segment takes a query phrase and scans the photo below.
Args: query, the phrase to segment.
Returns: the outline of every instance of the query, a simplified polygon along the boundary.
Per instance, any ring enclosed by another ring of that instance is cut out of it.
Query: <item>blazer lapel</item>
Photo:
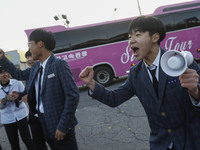
[[[41,91],[41,96],[44,90],[47,79],[47,77],[48,71],[50,67],[50,63],[52,62],[55,57],[53,54],[52,54],[47,62],[46,67],[45,65],[45,69],[44,72],[45,70],[44,74],[42,86]]]
[[[164,92],[166,85],[167,78],[167,74],[165,74],[161,68],[160,66],[159,69],[160,67],[159,72],[159,77],[158,88],[159,92],[158,90],[159,98],[160,105],[161,107],[162,100],[163,94],[164,96]]]
[[[167,74],[165,73],[164,72],[161,67],[160,65],[160,61],[159,63],[159,78],[158,87],[159,101],[160,102],[159,107],[161,106],[162,102],[162,100],[164,93],[166,85],[167,78]],[[163,50],[161,50],[161,55],[160,60],[165,51]]]
[[[34,86],[34,82],[39,70],[40,65],[39,61],[35,68],[31,68],[31,70],[33,70],[29,76],[30,80],[29,79],[29,84],[27,85],[27,89],[28,91],[33,84]],[[31,75],[31,79],[30,77]]]
[[[151,81],[148,73],[145,65],[144,64],[143,62],[142,67],[142,79],[146,86],[146,87],[151,95],[152,95],[153,99],[157,101],[155,102],[158,102],[158,98],[155,92],[153,85]]]

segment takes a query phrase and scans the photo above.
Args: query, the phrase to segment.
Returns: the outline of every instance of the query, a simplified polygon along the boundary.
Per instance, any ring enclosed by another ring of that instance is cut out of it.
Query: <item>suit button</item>
[[[173,131],[170,129],[168,129],[168,133],[171,133]]]
[[[161,112],[161,114],[164,118],[165,114],[166,116],[165,112]]]

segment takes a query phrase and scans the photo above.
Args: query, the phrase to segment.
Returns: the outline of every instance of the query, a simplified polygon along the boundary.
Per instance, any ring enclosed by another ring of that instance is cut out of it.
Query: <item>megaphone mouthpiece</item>
[[[176,55],[175,53],[175,55],[169,58],[167,62],[168,67],[171,69],[172,69],[176,70],[181,68],[182,66],[183,68],[184,62],[183,56],[182,58],[180,55]]]

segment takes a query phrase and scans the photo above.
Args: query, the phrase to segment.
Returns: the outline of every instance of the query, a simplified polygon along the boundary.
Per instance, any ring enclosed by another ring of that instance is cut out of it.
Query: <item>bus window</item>
[[[172,31],[188,28],[198,26],[200,26],[200,10],[199,8],[197,9],[184,11],[180,12],[165,14],[166,15],[161,15],[157,16],[165,25],[167,32]]]
[[[106,34],[103,26],[101,24],[100,26],[84,28],[76,30],[72,30],[70,35],[71,37],[71,44],[72,50],[84,48],[88,47],[100,45],[105,43],[103,42],[106,38]]]
[[[130,21],[125,21],[123,22],[119,22],[106,25],[107,39],[108,41],[107,42],[109,43],[121,41],[128,40],[128,32],[127,34],[128,28]]]
[[[69,32],[71,31],[62,31],[64,32],[60,32],[54,33],[56,41],[56,48],[52,51],[55,52],[60,52],[69,51],[70,49],[70,37]]]

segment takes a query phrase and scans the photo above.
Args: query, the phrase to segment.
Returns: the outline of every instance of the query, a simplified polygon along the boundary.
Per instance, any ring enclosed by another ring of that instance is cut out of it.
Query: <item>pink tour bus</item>
[[[133,18],[129,18],[95,24],[77,27],[66,28],[63,26],[59,26],[45,27],[43,28],[54,33],[56,40],[56,47],[53,51],[58,58],[66,60],[69,64],[73,73],[76,84],[79,86],[83,85],[79,78],[79,72],[87,66],[93,66],[94,70],[94,79],[98,82],[104,85],[108,85],[112,82],[113,78],[117,78],[128,74],[129,70],[131,66],[137,63],[131,51],[128,46],[128,26]],[[149,15],[155,16],[162,20],[166,27],[167,33],[166,37],[162,43],[161,42],[161,47],[167,50],[187,50],[191,52],[196,60],[200,61],[200,0],[195,0],[197,1],[193,1],[182,3],[172,5],[162,6],[156,9],[153,14]],[[28,37],[34,29],[26,30],[25,31]]]

